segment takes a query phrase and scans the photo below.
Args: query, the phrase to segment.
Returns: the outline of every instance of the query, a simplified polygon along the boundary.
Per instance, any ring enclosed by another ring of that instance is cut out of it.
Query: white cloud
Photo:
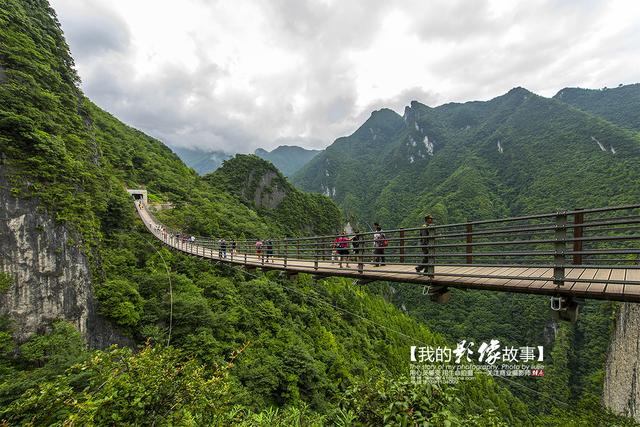
[[[293,0],[214,2],[202,0],[185,0],[178,3],[166,0],[52,0],[74,55],[86,95],[124,121],[174,145],[206,147],[236,151],[251,151],[258,147],[270,149],[285,140],[316,148],[326,146],[338,137],[353,132],[376,108],[389,107],[399,112],[413,99],[432,106],[446,102],[489,99],[519,85],[548,97],[565,86],[598,87],[640,82],[640,2],[633,0],[534,0],[523,2],[504,0],[422,0],[368,1]]]

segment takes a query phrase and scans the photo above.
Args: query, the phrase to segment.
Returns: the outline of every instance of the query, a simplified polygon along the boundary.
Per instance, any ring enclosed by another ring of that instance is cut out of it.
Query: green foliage
[[[262,217],[271,219],[278,224],[278,228],[288,236],[299,235],[321,235],[335,233],[341,226],[341,214],[337,206],[327,197],[316,194],[306,194],[294,188],[274,165],[254,155],[239,155],[225,161],[221,168],[206,176],[205,180],[213,187],[234,195],[246,206],[257,211]],[[268,235],[273,237],[273,232]]]
[[[456,387],[435,385],[417,386],[403,378],[390,380],[382,374],[351,386],[346,392],[340,404],[340,416],[348,416],[351,420],[349,425],[393,425],[472,426],[485,426],[500,427],[515,424],[528,425],[524,411],[519,414],[520,418],[510,419],[494,409],[489,407],[481,408],[477,414],[470,407],[466,397],[468,391]],[[506,398],[507,403],[514,398]]]
[[[0,271],[0,293],[3,293],[9,290],[13,282],[12,276],[9,273]]]
[[[56,423],[72,425],[219,425],[226,417],[226,405],[229,399],[229,388],[226,378],[226,369],[209,369],[192,359],[184,359],[180,352],[172,348],[147,347],[135,355],[130,349],[112,349],[105,352],[97,351],[86,361],[72,367],[66,374],[28,390],[18,399],[0,411],[0,417],[11,423],[37,425]],[[81,385],[72,381],[79,374],[84,378]]]
[[[598,90],[575,88],[566,88],[559,91],[554,98],[587,112],[606,119],[616,124],[640,131],[640,84],[632,84],[630,85],[621,85],[616,88],[605,88]]]
[[[85,352],[85,345],[82,338],[76,328],[67,322],[63,321],[58,321],[53,323],[53,330],[48,335],[38,335],[34,336],[20,347],[21,358],[30,365],[39,366],[43,366],[47,365],[55,368],[67,366]]]
[[[143,300],[139,293],[135,284],[125,279],[111,279],[95,287],[95,296],[99,303],[99,312],[105,316],[112,319],[118,324],[124,326],[134,326],[139,323],[143,310]]]

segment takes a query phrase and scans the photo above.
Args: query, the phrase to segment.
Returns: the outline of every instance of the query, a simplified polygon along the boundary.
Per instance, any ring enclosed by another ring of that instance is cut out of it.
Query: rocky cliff
[[[79,236],[63,224],[58,223],[39,206],[38,199],[13,197],[4,166],[0,164],[0,268],[9,285],[0,292],[0,314],[8,317],[13,321],[14,337],[19,343],[26,340],[30,335],[47,331],[54,320],[63,319],[75,324],[91,347],[105,347],[113,343],[128,344],[129,340],[122,337],[106,322],[95,313],[89,264],[85,254],[78,248]]]
[[[617,316],[615,328],[611,338],[607,359],[603,393],[603,404],[617,414],[633,417],[636,421],[640,421],[640,388],[638,383],[640,371],[640,305],[626,303],[621,306]]]

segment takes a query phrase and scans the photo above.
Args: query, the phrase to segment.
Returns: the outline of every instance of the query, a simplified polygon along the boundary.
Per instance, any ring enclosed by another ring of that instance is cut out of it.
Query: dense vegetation
[[[101,424],[200,425],[215,424],[273,425],[316,424],[369,425],[429,423],[436,425],[572,425],[624,423],[591,407],[576,414],[549,404],[541,417],[530,407],[492,379],[482,376],[455,386],[413,386],[406,380],[409,345],[443,343],[449,339],[432,331],[379,298],[343,279],[315,280],[307,275],[290,282],[274,273],[252,275],[161,249],[138,221],[125,187],[147,187],[152,202],[169,202],[174,207],[158,214],[167,224],[202,235],[263,236],[333,229],[340,213],[326,198],[296,193],[276,170],[273,180],[286,194],[280,206],[267,209],[255,202],[254,186],[264,175],[250,173],[267,165],[240,156],[217,174],[202,179],[159,142],[123,124],[85,99],[78,87],[78,79],[58,22],[46,0],[0,0],[0,166],[10,174],[12,193],[18,197],[38,197],[43,209],[75,231],[91,260],[98,311],[138,346],[133,349],[88,350],[75,328],[62,321],[52,324],[47,332],[22,343],[13,341],[11,319],[0,319],[0,422],[21,425],[82,425]],[[393,133],[403,126],[402,119],[386,123],[392,112],[377,113],[379,135]],[[572,337],[569,330],[557,346],[556,359],[572,363],[567,347]],[[492,177],[483,170],[481,158],[471,165],[492,189]],[[365,147],[367,130],[360,138]],[[557,390],[546,389],[547,397]]]
[[[365,221],[377,221],[389,228],[405,225],[417,226],[425,212],[432,212],[437,222],[443,223],[592,206],[623,204],[640,199],[640,137],[637,133],[575,109],[557,100],[542,98],[520,87],[490,101],[446,104],[434,109],[413,101],[402,117],[389,110],[376,111],[353,135],[338,140],[312,160],[292,179],[300,188],[330,195],[347,213]],[[638,108],[631,113],[640,116]]]
[[[633,127],[625,118],[639,117],[637,85],[601,91],[564,90],[554,99],[544,99],[519,87],[491,101],[448,104],[433,109],[414,101],[402,117],[389,110],[378,111],[351,136],[338,139],[293,178],[301,188],[331,195],[354,222],[380,221],[385,227],[418,226],[424,213],[432,213],[437,223],[449,223],[575,208],[637,203],[640,198],[640,134],[617,124]],[[504,343],[535,342],[550,350],[545,382],[527,384],[544,395],[552,389],[567,404],[593,406],[601,394],[607,345],[616,304],[589,302],[583,306],[580,321],[561,334],[549,311],[547,298],[486,292],[453,292],[452,302],[445,306],[432,304],[415,285],[379,285],[375,291],[451,340],[496,338]],[[514,385],[512,391],[525,399],[527,392]],[[532,407],[532,412],[550,409],[548,404]],[[570,103],[589,112],[580,111],[564,103]]]
[[[287,236],[300,235],[322,235],[336,233],[341,225],[341,214],[339,208],[327,197],[318,194],[301,192],[292,186],[277,168],[273,164],[254,155],[237,155],[232,159],[228,160],[223,163],[222,167],[204,178],[212,187],[236,196],[245,205],[249,208],[257,211],[261,217],[272,219],[284,230]]]
[[[592,89],[572,88],[567,88],[563,89],[556,94],[554,98],[571,105],[577,108],[608,120],[616,124],[640,131],[640,84],[632,84],[630,85],[621,85],[616,88],[605,88],[597,90]]]

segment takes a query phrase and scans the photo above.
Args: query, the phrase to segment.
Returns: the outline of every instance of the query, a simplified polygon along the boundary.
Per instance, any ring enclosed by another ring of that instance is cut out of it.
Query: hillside
[[[125,187],[147,187],[151,203],[168,202],[174,207],[158,213],[164,221],[189,232],[208,235],[270,235],[288,232],[278,219],[250,208],[247,200],[216,187],[186,166],[166,146],[106,114],[83,96],[59,23],[46,1],[3,0],[0,10],[0,214],[10,225],[2,240],[2,249],[13,256],[1,258],[0,320],[0,423],[11,425],[100,425],[125,423],[159,425],[270,425],[359,423],[379,425],[392,420],[408,423],[422,422],[427,418],[443,423],[508,425],[529,423],[525,405],[489,378],[481,377],[456,387],[417,387],[407,382],[407,348],[416,343],[436,345],[444,340],[382,300],[341,279],[315,281],[307,275],[291,282],[272,273],[253,275],[168,251],[152,240],[136,216]],[[109,348],[115,342],[126,348]]]
[[[631,129],[640,130],[640,83],[628,85],[621,85],[615,88],[592,89],[572,88],[565,88],[559,91],[553,98],[564,102],[584,111],[603,118],[614,123]]]
[[[408,379],[410,345],[437,346],[447,341],[413,318],[347,280],[303,276],[291,281],[273,272],[250,273],[168,251],[152,239],[136,215],[125,187],[147,188],[152,206],[163,201],[169,208],[156,213],[165,223],[190,233],[213,236],[262,236],[305,232],[304,226],[330,226],[338,210],[326,198],[295,192],[273,167],[252,157],[233,159],[218,175],[220,179],[201,178],[162,143],[126,125],[90,102],[78,88],[79,80],[55,14],[45,0],[2,0],[0,15],[0,215],[3,219],[0,270],[0,425],[355,425],[414,424],[498,426],[515,425],[623,424],[623,420],[599,412],[596,405],[575,413],[546,405],[543,416],[534,411],[539,394],[528,395],[529,406],[493,379],[482,375],[456,385],[412,385]],[[275,189],[275,183],[292,202],[281,219],[271,198],[255,197]],[[402,126],[402,120],[385,123],[386,112],[379,117],[379,134],[391,134]],[[318,223],[314,209],[300,209],[300,204],[315,202],[329,215]],[[271,175],[271,185],[252,185]],[[250,173],[263,167],[265,174]]]
[[[486,102],[451,103],[434,108],[413,101],[401,116],[389,110],[376,111],[353,135],[338,139],[292,179],[301,188],[330,195],[343,209],[350,220],[365,222],[379,221],[387,228],[419,225],[425,213],[432,213],[437,223],[454,223],[474,219],[504,217],[570,208],[635,203],[640,199],[640,134],[554,99],[542,98],[522,88],[515,88],[506,94]],[[608,339],[616,305],[588,302],[583,307],[580,321],[558,336],[559,326],[551,320],[547,298],[486,292],[453,291],[450,305],[436,305],[425,299],[422,289],[402,284],[379,284],[374,291],[452,340],[500,338],[504,342],[536,341],[559,352],[552,358],[565,360],[566,368],[554,382],[557,394],[573,402],[597,402],[601,397]],[[538,410],[546,405],[542,400]]]
[[[263,149],[257,149],[254,154],[263,159],[269,161],[277,167],[281,171],[284,176],[291,176],[300,169],[321,151],[319,150],[311,150],[296,146],[281,145],[271,151],[267,151]]]
[[[319,235],[332,234],[338,232],[342,222],[340,210],[330,198],[318,194],[304,193],[294,188],[274,165],[254,155],[244,155],[238,154],[233,158],[224,162],[223,166],[203,179],[213,187],[236,196],[245,206],[256,211],[266,218],[271,218],[278,223],[287,236],[300,235]]]
[[[337,140],[294,176],[293,182],[302,189],[330,195],[348,214],[369,222],[377,220],[389,227],[418,224],[424,212],[432,212],[438,222],[451,222],[577,207],[625,203],[639,198],[640,165],[640,135],[573,108],[556,100],[540,97],[520,87],[490,101],[447,104],[433,109],[413,101],[402,117],[389,110],[376,111],[354,134]]]

